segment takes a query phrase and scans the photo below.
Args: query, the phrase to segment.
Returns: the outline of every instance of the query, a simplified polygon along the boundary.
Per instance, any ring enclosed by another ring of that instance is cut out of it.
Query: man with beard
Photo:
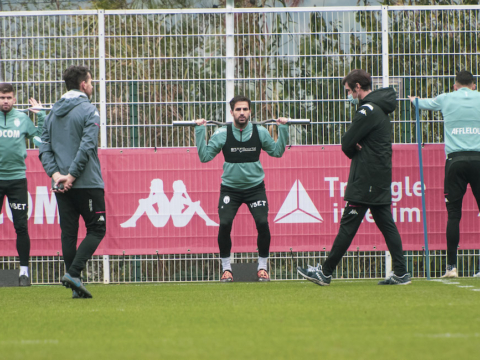
[[[91,298],[92,296],[83,284],[80,278],[81,272],[85,267],[87,262],[95,252],[106,232],[106,221],[104,191],[104,186],[98,154],[98,139],[100,119],[99,114],[95,106],[90,103],[93,90],[91,71],[86,67],[73,65],[65,70],[63,77],[68,92],[63,95],[59,101],[55,103],[45,123],[42,135],[42,142],[39,155],[43,166],[48,176],[52,178],[52,187],[56,196],[60,217],[62,250],[67,273],[62,278],[63,285],[72,289],[72,298]],[[87,232],[86,236],[77,249],[77,244],[80,215],[84,220]]]
[[[205,119],[196,120],[197,125],[195,130],[196,144],[201,163],[211,161],[221,150],[225,158],[218,210],[220,221],[218,240],[223,273],[221,278],[221,282],[233,282],[233,276],[230,261],[232,242],[230,237],[234,218],[240,206],[245,202],[255,221],[258,233],[257,242],[259,255],[257,273],[258,281],[270,281],[267,265],[271,238],[268,221],[268,204],[264,181],[265,173],[259,160],[261,149],[271,156],[279,158],[283,155],[288,137],[287,118],[281,117],[276,120],[279,134],[277,142],[273,140],[266,128],[256,125],[252,125],[249,121],[251,113],[251,100],[244,96],[236,96],[230,101],[231,113],[234,119],[232,123],[217,130],[212,136],[207,145],[205,139]]]
[[[25,138],[33,140],[35,144],[39,143],[45,117],[45,113],[37,110],[30,110],[38,114],[38,127],[34,125],[27,115],[13,108],[16,101],[15,92],[13,86],[7,83],[0,83],[0,107],[2,115],[0,119],[0,212],[3,206],[4,197],[7,197],[12,214],[13,222],[17,237],[16,244],[20,262],[19,286],[27,286],[31,284],[29,277],[30,238],[28,231],[28,196],[25,160],[27,156]],[[29,101],[32,106],[42,106],[32,97]]]

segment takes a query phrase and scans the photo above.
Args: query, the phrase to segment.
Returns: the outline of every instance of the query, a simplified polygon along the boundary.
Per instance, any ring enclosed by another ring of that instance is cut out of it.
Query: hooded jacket
[[[26,167],[25,160],[27,156],[25,138],[32,140],[37,136],[41,135],[43,125],[46,113],[42,112],[37,113],[38,119],[38,127],[35,126],[27,115],[13,108],[9,113],[0,112],[0,180],[14,180],[26,178]]]
[[[77,179],[73,183],[73,188],[105,188],[101,173],[100,162],[98,156],[98,140],[100,119],[99,114],[95,106],[91,104],[86,94],[77,90],[71,90],[62,96],[60,100],[54,104],[52,110],[46,119],[42,135],[39,156],[47,175],[51,177],[56,171],[64,175],[70,174]]]
[[[368,205],[386,205],[391,204],[392,157],[391,135],[392,131],[390,119],[388,115],[396,109],[396,94],[393,88],[383,88],[371,92],[361,100],[351,125],[342,138],[342,150],[352,161],[345,196],[345,201]],[[357,142],[361,146],[361,150],[356,149]]]

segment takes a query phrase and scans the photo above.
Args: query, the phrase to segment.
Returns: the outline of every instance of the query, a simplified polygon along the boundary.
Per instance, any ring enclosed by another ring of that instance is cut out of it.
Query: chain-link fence
[[[417,142],[413,108],[406,96],[430,97],[452,90],[455,72],[465,69],[476,75],[480,72],[479,54],[480,40],[479,6],[446,6],[404,7],[373,6],[363,7],[322,8],[218,9],[111,11],[0,12],[0,80],[15,85],[19,109],[27,107],[29,97],[34,97],[47,106],[53,104],[66,91],[62,79],[62,71],[71,64],[85,64],[92,70],[95,87],[93,102],[98,106],[101,116],[101,148],[153,148],[194,146],[194,137],[191,128],[174,128],[171,121],[201,118],[219,121],[230,120],[228,102],[235,94],[245,94],[253,100],[252,116],[260,121],[281,116],[311,119],[311,125],[290,126],[290,143],[297,145],[339,144],[354,109],[345,101],[346,95],[340,80],[353,68],[363,68],[372,74],[374,88],[393,86],[397,91],[399,104],[392,118],[394,143]],[[111,273],[115,282],[130,280],[133,273],[120,263],[140,263],[143,278],[167,281],[153,256],[149,273],[146,259],[122,260],[110,258]],[[423,111],[422,116],[423,143],[443,143],[443,128],[441,113]],[[218,266],[209,253],[200,260],[211,262],[205,276],[213,279],[218,276]],[[291,278],[289,269],[283,266],[278,278]],[[191,267],[199,260],[177,255],[178,261],[191,261]],[[48,268],[61,273],[62,269],[47,259]],[[371,276],[384,276],[376,270]],[[303,254],[295,254],[296,259],[303,259]],[[175,274],[174,279],[187,279]],[[372,259],[381,256],[372,252]],[[38,278],[38,283],[48,282]],[[346,258],[357,256],[349,253]]]

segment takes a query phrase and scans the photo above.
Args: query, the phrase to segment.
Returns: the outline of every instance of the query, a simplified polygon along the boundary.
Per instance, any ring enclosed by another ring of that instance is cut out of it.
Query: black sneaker
[[[73,278],[70,274],[66,273],[61,280],[63,285],[66,287],[76,291],[80,297],[87,298],[92,298],[92,297],[91,293],[87,290],[81,281],[80,278],[74,277]]]
[[[407,273],[402,276],[401,277],[394,274],[391,275],[384,280],[378,282],[378,285],[406,285],[411,284],[411,278],[409,273]]]
[[[297,267],[297,272],[303,277],[310,281],[322,286],[327,286],[330,284],[332,277],[331,275],[327,276],[325,276],[322,270],[322,266],[318,264],[317,267],[308,266],[307,270],[306,268]]]
[[[23,287],[27,286],[31,286],[30,278],[29,277],[25,275],[21,275],[19,278],[19,286]]]

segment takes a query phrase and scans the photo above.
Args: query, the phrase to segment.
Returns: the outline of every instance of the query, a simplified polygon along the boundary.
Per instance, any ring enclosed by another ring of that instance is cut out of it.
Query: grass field
[[[94,299],[71,299],[71,292],[60,286],[33,286],[29,288],[0,288],[0,359],[245,359],[472,359],[480,357],[480,279],[461,278],[454,281],[437,281],[415,280],[410,286],[377,286],[374,280],[334,281],[330,287],[321,287],[306,281],[297,281],[262,283],[190,283],[123,285],[88,285]]]

